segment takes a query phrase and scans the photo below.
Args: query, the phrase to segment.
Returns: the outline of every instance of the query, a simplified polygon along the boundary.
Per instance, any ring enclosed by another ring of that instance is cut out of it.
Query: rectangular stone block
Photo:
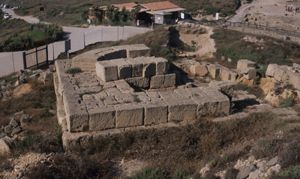
[[[145,112],[144,125],[155,125],[163,123],[166,123],[168,120],[168,107],[165,103],[161,102],[157,102],[157,103],[146,104],[145,107]]]
[[[115,81],[115,83],[118,89],[123,93],[133,93],[134,91],[134,89],[124,80],[117,80],[119,81]]]
[[[168,65],[168,61],[165,59],[163,59],[156,62],[156,67],[157,71],[156,69],[156,74],[159,75],[167,74],[169,66]]]
[[[130,85],[138,88],[142,88],[146,89],[150,87],[150,80],[148,78],[140,77],[136,77],[134,78],[129,78],[125,79]]]
[[[143,77],[146,78],[151,78],[151,77],[156,75],[156,64],[154,63],[144,63],[143,72]]]
[[[230,112],[230,101],[228,97],[223,94],[219,91],[215,89],[211,88],[205,88],[205,90],[203,90],[206,94],[210,100],[211,105],[209,106],[208,111],[210,116],[221,116],[228,115]]]
[[[214,79],[218,79],[220,76],[220,72],[221,66],[219,65],[213,64],[211,64],[207,66],[207,68],[211,77]]]
[[[121,63],[119,63],[120,62],[119,60],[118,68],[118,73],[119,79],[124,79],[133,77],[132,76],[132,65],[127,63],[127,62],[124,61]]]
[[[150,56],[150,49],[148,48],[144,48],[146,49],[132,50],[128,50],[128,57],[133,58],[139,57],[143,56],[148,57]]]
[[[168,74],[164,75],[157,75],[152,77],[150,83],[150,88],[153,89],[165,88],[174,87],[176,84],[176,74]]]
[[[132,64],[132,77],[142,77],[143,75],[143,64]]]
[[[164,75],[165,79],[164,77],[164,83],[163,87],[165,88],[174,87],[176,84],[176,74],[174,73],[172,74],[168,74]]]
[[[248,73],[249,68],[255,68],[256,63],[252,61],[244,59],[242,59],[238,61],[237,65],[237,69],[239,73],[243,74]]]
[[[167,101],[168,107],[168,121],[171,122],[172,122],[191,121],[197,119],[197,104],[191,100],[179,100],[175,98],[173,100],[169,100]]]
[[[165,76],[163,75],[155,75],[157,76],[153,76],[151,79],[150,84],[150,88],[152,89],[156,89],[163,88],[164,86]]]
[[[103,130],[115,128],[116,113],[114,107],[108,108],[102,107],[104,108],[100,108],[94,109],[89,111],[89,130],[92,131],[101,131]]]
[[[138,126],[142,126],[143,124],[144,113],[144,109],[143,106],[132,104],[125,104],[127,105],[122,105],[116,106],[116,127],[118,128],[122,128]]]
[[[294,87],[295,88],[299,90],[300,90],[300,75],[299,73],[289,72],[288,71],[289,77],[289,84],[293,85]]]
[[[96,73],[98,77],[102,80],[106,82],[110,81],[114,81],[118,79],[118,69],[117,65],[113,64],[114,63],[110,63],[107,61],[96,62]]]

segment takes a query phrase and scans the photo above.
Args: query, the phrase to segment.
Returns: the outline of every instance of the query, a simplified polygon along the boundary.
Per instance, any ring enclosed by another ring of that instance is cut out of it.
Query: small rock
[[[19,126],[18,122],[14,119],[11,119],[9,125],[13,127],[11,128],[15,128]]]
[[[273,166],[277,164],[279,160],[279,158],[277,156],[273,158],[267,162],[267,166]]]
[[[13,143],[12,139],[8,137],[3,137],[5,138],[0,139],[0,156],[6,156],[10,154],[11,154],[12,150],[12,143]]]
[[[256,171],[256,167],[253,165],[248,165],[250,166],[245,166],[239,169],[239,172],[237,176],[237,179],[244,179],[248,177],[250,173],[254,171],[255,169]]]
[[[8,125],[4,127],[4,131],[7,135],[11,134],[11,133],[13,129],[14,128],[10,125]]]
[[[8,135],[4,134],[6,133],[0,132],[0,133],[0,139]]]
[[[11,134],[12,136],[17,134],[21,132],[22,130],[22,128],[18,126],[12,130]]]

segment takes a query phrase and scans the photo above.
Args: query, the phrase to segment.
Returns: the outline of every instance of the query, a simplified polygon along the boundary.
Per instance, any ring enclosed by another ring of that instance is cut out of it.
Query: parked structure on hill
[[[177,5],[169,1],[163,1],[159,2],[155,2],[142,4],[136,3],[128,3],[116,4],[112,4],[112,7],[122,10],[124,9],[131,12],[135,10],[136,11],[135,18],[135,19],[137,26],[143,25],[156,24],[173,24],[177,22],[178,20],[187,18],[185,12],[184,14],[185,9],[180,7]]]

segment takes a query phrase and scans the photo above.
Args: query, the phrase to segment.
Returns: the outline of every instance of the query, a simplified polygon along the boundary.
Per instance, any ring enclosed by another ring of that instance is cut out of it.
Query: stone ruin
[[[99,137],[122,132],[126,130],[177,125],[201,119],[203,117],[228,115],[230,111],[230,99],[216,88],[210,87],[188,87],[185,85],[177,85],[175,79],[179,77],[175,73],[171,73],[170,67],[167,60],[163,58],[151,57],[149,48],[143,45],[134,45],[120,46],[93,50],[80,55],[72,59],[64,60],[59,60],[55,62],[56,72],[54,76],[55,88],[57,97],[58,119],[63,131],[63,142],[66,149],[70,149],[76,147],[85,145],[86,141],[94,141]],[[67,70],[75,67],[80,67],[82,72],[74,74],[67,73]]]

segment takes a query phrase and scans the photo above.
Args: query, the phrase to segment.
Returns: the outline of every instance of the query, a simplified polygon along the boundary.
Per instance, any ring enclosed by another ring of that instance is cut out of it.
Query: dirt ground
[[[246,18],[250,22],[258,24],[267,25],[274,27],[284,28],[285,29],[294,31],[299,30],[300,26],[300,13],[295,14],[295,13],[288,12],[287,13],[285,8],[286,4],[286,0],[252,0],[254,1],[250,4],[246,4],[240,8],[237,12],[237,14],[230,19],[230,21],[237,22],[244,22]]]
[[[205,59],[213,58],[216,51],[214,39],[210,38],[213,33],[213,29],[212,27],[204,26],[200,27],[202,28],[204,32],[203,34],[195,33],[187,33],[187,31],[180,30],[180,38],[184,43],[189,45],[190,46],[195,46],[195,51],[193,52],[187,52],[182,55],[191,56],[196,56],[200,58]],[[192,28],[191,31],[193,30]]]

